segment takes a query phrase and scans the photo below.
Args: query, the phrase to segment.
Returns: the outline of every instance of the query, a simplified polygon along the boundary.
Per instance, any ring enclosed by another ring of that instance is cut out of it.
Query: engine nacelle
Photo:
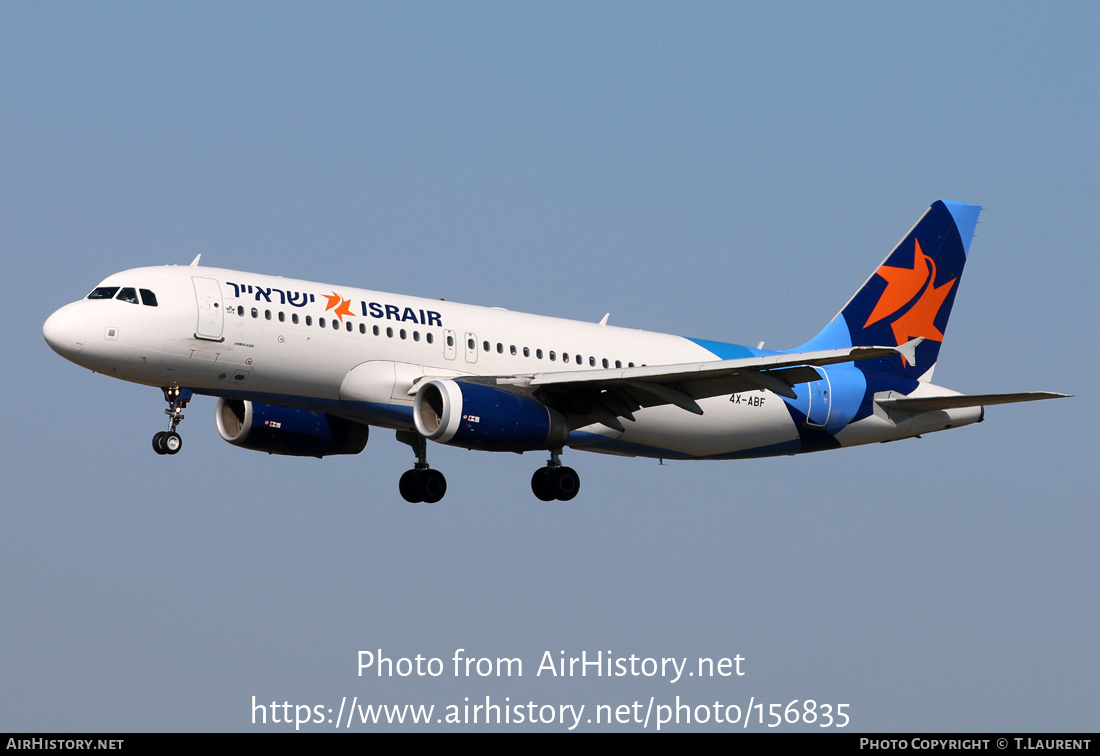
[[[493,386],[445,379],[432,379],[420,386],[414,400],[414,421],[418,432],[427,438],[442,443],[473,449],[497,451],[524,451],[561,448],[568,439],[568,427],[562,414],[527,396]]]
[[[216,422],[220,436],[229,443],[248,449],[283,455],[320,457],[341,454],[356,454],[362,451],[367,442],[369,427],[324,413],[307,410],[269,405],[242,400],[221,398],[216,409]]]

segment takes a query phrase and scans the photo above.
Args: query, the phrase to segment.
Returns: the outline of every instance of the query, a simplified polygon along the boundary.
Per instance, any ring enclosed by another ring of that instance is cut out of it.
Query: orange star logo
[[[943,334],[933,323],[957,278],[935,287],[936,269],[935,261],[922,252],[919,242],[915,240],[914,264],[912,269],[882,265],[876,273],[887,282],[887,287],[879,299],[865,324],[865,328],[892,315],[911,303],[911,307],[890,324],[898,346],[913,338],[922,336],[929,340],[942,342]]]
[[[330,310],[334,310],[334,315],[336,315],[341,322],[344,315],[351,317],[353,314],[350,309],[350,300],[344,299],[339,295],[334,292],[330,295],[323,295],[327,302],[326,311]]]

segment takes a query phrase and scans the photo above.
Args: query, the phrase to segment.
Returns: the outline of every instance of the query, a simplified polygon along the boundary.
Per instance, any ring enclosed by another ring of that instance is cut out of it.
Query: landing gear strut
[[[568,501],[574,498],[579,491],[580,485],[579,477],[573,469],[562,465],[560,459],[561,449],[551,450],[551,459],[547,462],[547,466],[536,470],[531,480],[532,490],[536,497],[542,501],[549,501],[553,500]]]
[[[169,415],[169,429],[155,434],[152,440],[153,449],[159,455],[173,455],[179,452],[182,446],[182,439],[176,430],[177,426],[184,418],[183,411],[187,404],[191,400],[193,393],[190,389],[175,387],[162,387],[164,397],[170,407],[164,411]]]
[[[403,498],[409,503],[436,503],[444,497],[447,487],[445,476],[440,471],[429,468],[426,458],[426,439],[418,433],[409,431],[397,431],[397,439],[412,447],[417,457],[417,461],[412,469],[402,474],[399,483],[399,490]]]

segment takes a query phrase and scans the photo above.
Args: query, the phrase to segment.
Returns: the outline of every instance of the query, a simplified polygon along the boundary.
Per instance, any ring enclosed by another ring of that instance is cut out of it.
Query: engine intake
[[[413,412],[416,429],[426,438],[442,443],[466,448],[496,451],[524,451],[559,448],[565,445],[568,435],[566,420],[562,414],[523,394],[492,386],[448,379],[432,379],[420,386],[414,400]]]
[[[342,454],[358,454],[365,447],[370,427],[321,412],[263,404],[244,400],[220,398],[216,410],[216,421],[219,434],[229,443],[248,449],[283,455],[321,457]]]

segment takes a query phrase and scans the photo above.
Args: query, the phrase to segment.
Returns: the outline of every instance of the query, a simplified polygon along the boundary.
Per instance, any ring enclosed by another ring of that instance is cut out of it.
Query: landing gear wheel
[[[399,490],[402,497],[409,503],[420,503],[423,499],[420,493],[419,478],[419,471],[412,469],[403,473],[399,481]]]
[[[403,473],[399,481],[399,490],[403,498],[410,503],[436,503],[444,497],[447,487],[445,476],[436,469],[411,469]]]
[[[166,454],[173,455],[179,452],[182,447],[182,439],[180,435],[174,431],[169,431],[164,433],[163,441],[162,442]]]
[[[152,445],[155,452],[159,455],[163,455],[167,453],[167,450],[164,443],[164,438],[168,433],[161,431],[155,434],[152,440]]]
[[[531,479],[532,490],[536,497],[543,501],[550,501],[556,499],[562,501],[570,501],[578,494],[580,486],[579,476],[573,469],[562,465],[560,459],[562,449],[550,449],[550,458],[547,463],[546,467],[536,470]]]
[[[540,500],[546,502],[553,500],[555,496],[550,486],[550,479],[551,469],[547,467],[543,467],[536,470],[531,479],[531,485],[534,495]]]
[[[445,476],[437,470],[431,469],[420,471],[418,483],[419,485],[419,491],[424,502],[429,504],[436,503],[444,497],[447,487]]]
[[[561,501],[568,501],[573,499],[579,491],[580,485],[579,477],[573,469],[568,467],[559,467],[549,471],[549,487],[555,498]]]

